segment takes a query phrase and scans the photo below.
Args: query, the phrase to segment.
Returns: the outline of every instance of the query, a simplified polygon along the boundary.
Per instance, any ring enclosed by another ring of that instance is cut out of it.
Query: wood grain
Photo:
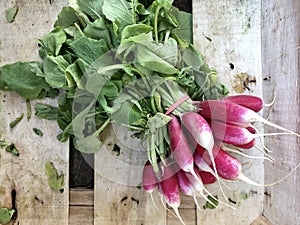
[[[10,154],[1,149],[0,166],[1,164],[0,177],[0,207],[13,207],[11,192],[15,189],[15,206],[17,210],[17,216],[12,223],[16,224],[45,225],[68,224],[68,209],[69,203],[68,180],[68,162],[69,158],[68,149],[68,143],[61,143],[55,138],[60,131],[55,123],[35,118],[33,114],[31,119],[27,122],[26,115],[26,109],[25,100],[13,93],[0,92],[0,131],[1,139],[5,139],[9,143],[14,143],[21,153],[19,157]],[[0,1],[0,65],[11,63],[18,61],[29,61],[38,60],[38,51],[36,39],[41,37],[50,31],[58,13],[62,6],[68,1],[58,1],[50,5],[48,1],[40,0],[35,0],[31,1],[21,0],[13,1]],[[48,185],[47,177],[45,173],[45,166],[46,162],[52,162],[58,171],[58,173],[63,173],[65,176],[64,192],[62,193],[51,190]],[[16,5],[20,7],[14,23],[7,23],[5,19],[5,10]],[[13,129],[9,129],[9,123],[16,119],[21,113],[25,113],[25,118]],[[44,134],[43,138],[38,136],[31,130],[35,127],[41,129]],[[34,101],[30,103],[34,106]]]
[[[70,206],[69,213],[69,225],[93,225],[94,223],[94,207],[90,206]]]
[[[272,225],[265,217],[261,215],[262,216],[259,216],[256,220],[251,223],[251,225]]]
[[[94,206],[94,191],[95,190],[91,189],[74,188],[70,189],[69,194],[70,198],[69,203],[71,206]]]
[[[227,86],[232,96],[238,91],[243,93],[262,96],[262,76],[261,53],[261,0],[251,0],[247,1],[233,0],[223,0],[217,1],[205,0],[199,1],[195,0],[193,3],[193,12],[194,42],[196,46],[204,56],[207,62],[218,71],[220,81]],[[238,203],[234,205],[235,210],[226,206],[220,205],[217,209],[213,210],[197,211],[197,218],[198,224],[205,225],[216,224],[229,225],[233,224],[248,225],[259,215],[263,207],[263,188],[251,186],[239,181],[229,183],[233,190],[225,189],[227,196]],[[264,165],[262,160],[252,160],[238,157],[242,163],[247,162],[243,167],[243,170],[248,177],[262,184],[264,180]],[[249,83],[248,88],[237,88],[237,85],[243,84],[242,78],[246,73],[248,77],[255,77],[256,83]],[[261,156],[261,153],[252,149],[246,154]],[[223,198],[220,191],[215,192],[224,202],[228,200]],[[212,191],[218,190],[218,186],[215,185],[208,189]],[[242,199],[243,194],[247,199]]]
[[[270,121],[285,127],[296,132],[300,133],[300,107],[300,91],[299,87],[300,69],[300,54],[300,0],[283,1],[285,0],[271,1],[263,0],[263,20],[262,27],[263,37],[262,41],[263,45],[263,76],[267,79],[263,82],[264,98],[266,102],[271,101],[275,88],[276,98],[275,104],[270,109],[265,111],[267,116],[269,114]],[[299,169],[281,184],[266,188],[264,202],[264,216],[274,225],[288,224],[293,225],[300,224],[300,190],[298,187],[300,186]],[[291,171],[300,161],[300,139],[292,136],[283,136],[281,137],[265,138],[265,143],[269,149],[273,151],[272,156],[278,159],[278,163],[273,164],[265,163],[265,183],[271,183],[283,177]],[[270,132],[275,130],[265,126],[265,132]]]
[[[103,132],[102,136],[104,147],[100,151],[95,154],[95,206],[95,225],[113,225],[117,224],[128,225],[139,225],[166,224],[166,212],[164,207],[161,203],[157,190],[153,194],[155,204],[154,206],[149,194],[137,187],[141,184],[141,174],[143,166],[147,158],[145,152],[141,151],[141,147],[136,139],[129,138],[131,134],[123,128],[110,126]],[[113,150],[115,144],[120,147],[120,153],[115,153]]]

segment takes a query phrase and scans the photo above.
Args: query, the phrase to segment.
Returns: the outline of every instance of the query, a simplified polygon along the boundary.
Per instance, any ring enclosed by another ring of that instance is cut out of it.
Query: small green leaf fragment
[[[11,219],[15,212],[15,210],[14,209],[0,208],[0,224],[5,224],[9,222],[10,222]]]
[[[37,128],[33,128],[34,133],[37,134],[37,135],[42,137],[43,136],[43,132],[39,129]]]
[[[7,146],[7,144],[5,140],[3,139],[4,140],[0,140],[0,146],[1,148]]]
[[[17,148],[16,148],[14,144],[11,144],[5,148],[6,151],[16,156],[19,156],[19,152]]]
[[[215,209],[216,207],[217,205],[218,207],[218,197],[216,196],[213,197],[209,195],[208,198],[208,200],[212,201],[210,202],[207,201],[205,205],[202,207],[205,209]]]
[[[47,162],[45,166],[46,176],[47,174],[48,180],[48,184],[51,189],[55,191],[60,191],[62,188],[64,181],[64,174],[58,175],[57,171],[53,164],[51,162]]]
[[[245,200],[248,198],[248,194],[245,192],[240,192],[240,199]]]
[[[18,12],[18,8],[19,7],[15,6],[10,8],[8,9],[7,9],[5,13],[6,13],[6,21],[9,23],[11,23],[15,21],[15,18]]]
[[[22,114],[9,124],[10,128],[11,128],[15,127],[23,118],[24,116],[23,112]]]

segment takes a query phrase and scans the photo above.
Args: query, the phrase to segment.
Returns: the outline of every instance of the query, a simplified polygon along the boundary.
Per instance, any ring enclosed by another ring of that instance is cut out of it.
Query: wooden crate
[[[9,129],[9,123],[22,113],[26,113],[26,102],[14,93],[0,92],[0,136],[16,144],[20,151],[18,158],[0,150],[0,207],[17,208],[17,217],[9,224],[32,225],[77,225],[144,224],[174,225],[180,224],[174,216],[159,203],[157,209],[153,206],[150,197],[136,187],[112,182],[104,177],[101,169],[103,165],[99,152],[95,156],[95,182],[94,189],[69,189],[69,148],[68,143],[61,143],[56,140],[59,129],[55,123],[38,119],[33,116],[29,121],[23,119],[16,129]],[[299,76],[300,0],[277,0],[273,1],[263,0],[200,0],[193,0],[194,43],[203,54],[208,62],[218,70],[221,82],[226,84],[232,92],[241,91],[262,96],[266,102],[271,102],[275,87],[276,101],[271,108],[264,111],[265,117],[292,130],[299,132]],[[188,225],[204,224],[239,225],[288,224],[293,225],[300,224],[300,196],[298,171],[281,183],[271,187],[255,187],[236,182],[244,193],[248,193],[248,199],[240,201],[235,210],[222,206],[216,210],[198,211],[190,198],[184,197],[180,212]],[[42,0],[14,0],[10,1],[0,1],[0,65],[19,61],[38,60],[36,39],[49,32],[61,7],[67,4],[67,0],[54,1]],[[274,165],[260,160],[252,161],[245,173],[260,183],[270,183],[284,176],[300,161],[299,139],[287,136],[278,138],[265,138],[265,145],[272,149],[274,157],[281,160]],[[45,162],[54,162],[56,168],[65,175],[64,193],[54,192],[48,186],[44,168]],[[5,22],[5,10],[14,5],[19,5],[19,11],[15,22],[10,24]],[[45,134],[41,139],[32,132],[33,127],[41,128]],[[128,169],[126,173],[131,181],[137,181],[137,175]],[[226,191],[228,195],[237,197],[241,192]],[[107,140],[113,142],[122,140],[113,138],[113,132]],[[158,196],[154,194],[155,202],[160,203]],[[251,149],[250,154],[261,155]],[[257,82],[248,82],[245,77]],[[126,155],[127,159],[131,159],[132,155]],[[111,171],[116,168],[112,166]]]

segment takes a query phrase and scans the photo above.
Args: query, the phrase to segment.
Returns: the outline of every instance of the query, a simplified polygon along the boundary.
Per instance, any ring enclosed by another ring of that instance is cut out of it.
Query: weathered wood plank
[[[182,208],[178,210],[182,218],[186,225],[197,225],[196,214],[196,210],[194,209],[190,209]],[[167,216],[167,224],[170,225],[182,225],[182,224],[179,220],[174,214],[173,211],[168,211]]]
[[[2,139],[5,139],[9,143],[14,143],[21,153],[19,157],[14,156],[1,149],[0,166],[1,164],[0,177],[0,207],[13,207],[11,193],[14,189],[16,194],[15,202],[15,206],[18,212],[14,224],[47,225],[63,224],[68,224],[68,152],[68,143],[59,143],[55,137],[60,131],[55,123],[38,119],[33,116],[28,122],[26,119],[26,110],[25,101],[14,93],[8,93],[0,92],[0,134]],[[18,61],[27,61],[38,60],[37,45],[36,39],[41,37],[52,29],[52,25],[58,12],[67,1],[54,2],[51,6],[49,1],[41,0],[28,1],[24,0],[13,1],[0,1],[0,65],[11,63]],[[59,172],[65,175],[64,193],[55,192],[50,189],[47,182],[47,177],[45,173],[45,162],[52,162]],[[5,10],[16,5],[20,7],[14,23],[8,24],[5,19]],[[9,123],[22,113],[25,113],[25,118],[13,129],[9,129]],[[31,130],[35,127],[41,129],[44,134],[43,138],[38,136]]]
[[[256,220],[251,223],[251,225],[272,225],[265,217],[261,215],[262,216],[259,216]]]
[[[94,207],[90,206],[70,206],[69,213],[69,225],[93,225],[94,223]]]
[[[69,203],[71,206],[93,206],[94,204],[94,190],[90,189],[72,188],[71,190],[70,188],[69,194],[70,198]]]
[[[273,98],[273,91],[275,87],[276,100],[270,111],[265,112],[270,115],[271,121],[299,133],[300,131],[300,115],[299,111],[300,95],[299,83],[300,73],[300,47],[300,0],[283,1],[285,0],[271,1],[263,0],[263,24],[262,28],[263,34],[263,74],[267,79],[263,82],[264,97],[266,102]],[[264,214],[269,221],[274,225],[285,224],[300,224],[300,191],[298,187],[300,186],[299,170],[283,182],[277,185],[267,188],[264,203]],[[266,144],[273,152],[273,156],[280,161],[275,164],[266,163],[265,168],[265,183],[270,183],[284,177],[300,160],[299,139],[291,136],[281,136],[283,137],[269,138],[264,139]],[[266,127],[266,132],[270,132],[272,129]]]
[[[115,127],[109,127],[102,135],[105,147],[95,154],[95,204],[95,225],[114,225],[118,224],[127,225],[139,225],[166,224],[166,213],[157,192],[153,193],[154,201],[158,208],[155,207],[149,195],[143,190],[137,188],[141,183],[141,176],[142,168],[147,158],[147,156],[138,143],[134,143],[134,139],[128,138],[129,135],[125,128]],[[120,148],[120,152],[112,151],[116,145]]]
[[[232,94],[241,93],[249,93],[261,96],[262,92],[261,55],[261,0],[242,1],[236,0],[227,0],[215,1],[205,0],[201,1],[193,0],[194,36],[194,42],[197,47],[211,66],[215,67],[219,74],[220,82],[226,85]],[[197,211],[197,216],[198,224],[220,224],[224,225],[231,224],[248,225],[259,215],[262,210],[263,204],[263,188],[254,187],[237,181],[230,184],[234,190],[226,190],[226,195],[238,203],[235,210],[221,205],[215,210],[211,210]],[[263,160],[252,160],[248,159],[244,160],[239,156],[242,162],[248,161],[252,162],[244,166],[244,170],[247,176],[260,183],[263,183],[264,172],[263,171]],[[262,155],[253,149],[248,152],[248,154],[255,155]],[[247,83],[246,78],[256,80],[256,83]],[[220,192],[216,192],[218,196],[225,201]],[[218,187],[214,184],[209,190],[213,190]],[[247,199],[242,199],[242,196],[247,196]]]

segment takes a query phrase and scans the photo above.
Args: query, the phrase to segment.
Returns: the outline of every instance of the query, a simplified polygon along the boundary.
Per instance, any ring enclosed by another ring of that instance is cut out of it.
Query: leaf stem
[[[159,40],[158,35],[158,18],[159,12],[161,8],[161,6],[159,5],[156,10],[155,15],[154,22],[154,26],[155,40],[157,44]]]

